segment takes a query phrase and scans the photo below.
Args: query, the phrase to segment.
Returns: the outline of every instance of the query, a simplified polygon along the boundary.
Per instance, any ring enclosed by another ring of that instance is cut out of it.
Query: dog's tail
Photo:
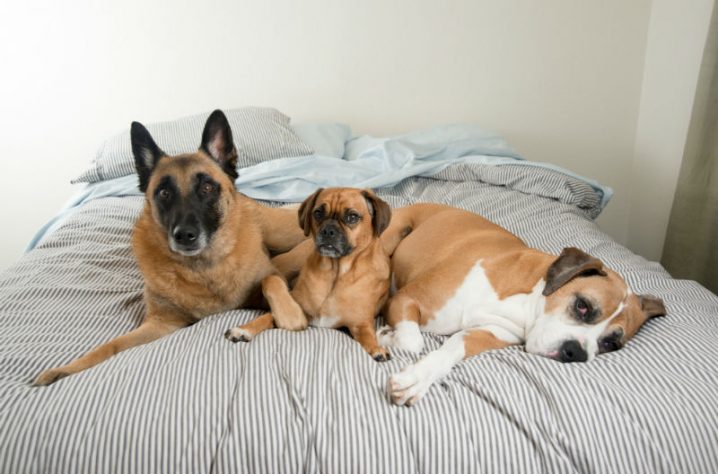
[[[407,236],[429,218],[441,212],[451,209],[451,207],[439,204],[421,203],[395,209],[392,212],[392,216],[390,224],[381,237],[382,243],[387,254],[391,256],[403,238]]]

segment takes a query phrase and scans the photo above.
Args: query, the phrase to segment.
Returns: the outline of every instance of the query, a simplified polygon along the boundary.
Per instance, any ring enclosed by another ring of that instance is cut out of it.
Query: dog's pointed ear
[[[135,161],[135,165],[139,178],[139,187],[140,191],[145,192],[147,188],[151,174],[160,158],[166,155],[156,144],[148,130],[140,122],[132,122],[130,130],[132,150]]]
[[[299,226],[304,231],[304,235],[308,236],[311,230],[311,225],[312,213],[317,199],[320,194],[323,190],[323,188],[318,188],[315,192],[305,199],[299,208],[298,213]]]
[[[569,248],[564,248],[561,254],[550,266],[545,277],[546,284],[542,294],[548,296],[573,279],[580,276],[585,276],[596,275],[607,276],[603,268],[603,263],[598,259],[576,248],[571,247]]]
[[[637,295],[641,306],[641,309],[647,320],[648,319],[660,316],[665,316],[667,313],[664,303],[661,299],[652,295],[646,294],[640,294],[642,295]]]
[[[391,208],[387,203],[378,197],[370,190],[363,190],[362,194],[366,200],[370,212],[372,216],[372,223],[374,234],[377,237],[381,235],[384,230],[388,227],[391,219]]]
[[[211,113],[207,120],[203,131],[201,144],[199,149],[205,152],[218,163],[226,174],[234,181],[238,178],[237,164],[238,153],[233,141],[231,128],[225,115],[221,110],[217,109]]]

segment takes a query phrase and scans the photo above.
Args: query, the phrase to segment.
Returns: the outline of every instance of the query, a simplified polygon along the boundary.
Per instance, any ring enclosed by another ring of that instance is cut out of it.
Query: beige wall
[[[639,108],[651,0],[587,0],[345,1],[243,1],[105,2],[40,0],[28,2],[4,2],[0,8],[0,54],[3,72],[0,76],[0,203],[4,232],[0,268],[16,260],[29,237],[72,193],[68,180],[84,168],[103,138],[127,126],[131,120],[154,121],[215,108],[254,104],[276,106],[294,118],[336,120],[351,124],[357,132],[389,134],[439,123],[473,121],[502,132],[526,158],[557,163],[615,187],[616,197],[599,221],[603,228],[621,242],[628,241],[629,212],[639,214],[644,203],[631,203],[632,167]]]
[[[653,0],[648,36],[640,106],[635,145],[635,156],[631,174],[633,183],[631,200],[629,230],[627,245],[634,251],[652,260],[660,260],[674,194],[687,138],[699,73],[714,4],[714,0]]]

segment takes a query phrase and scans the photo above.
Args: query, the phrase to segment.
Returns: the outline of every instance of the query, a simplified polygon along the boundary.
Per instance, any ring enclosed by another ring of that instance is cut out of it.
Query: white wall
[[[630,210],[629,233],[627,243],[632,250],[652,260],[658,260],[661,256],[674,195],[688,134],[700,68],[715,0],[653,0],[647,43],[645,64],[635,146],[635,157],[632,172],[633,189]]]
[[[246,105],[274,105],[296,119],[323,119],[347,122],[358,132],[389,134],[439,123],[473,121],[502,132],[526,158],[557,163],[613,186],[617,195],[598,222],[622,243],[627,240],[632,163],[651,0],[542,0],[468,0],[464,1],[372,0],[339,2],[330,0],[240,1],[106,2],[41,0],[32,2],[4,2],[0,8],[0,199],[4,234],[0,251],[0,268],[17,259],[30,236],[70,195],[69,179],[84,169],[101,140],[127,126],[131,120],[154,121],[216,108]]]

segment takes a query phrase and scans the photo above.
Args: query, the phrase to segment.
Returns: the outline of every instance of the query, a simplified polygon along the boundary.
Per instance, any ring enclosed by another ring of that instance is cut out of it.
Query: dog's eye
[[[344,218],[345,223],[348,224],[354,224],[358,222],[360,218],[359,214],[353,213],[348,213]]]
[[[170,197],[170,193],[166,188],[165,190],[164,188],[159,190],[158,195],[161,199],[165,200],[169,198]]]
[[[313,211],[313,215],[315,220],[320,221],[324,216],[324,212],[323,208],[319,207],[321,208],[316,209]]]
[[[206,194],[210,194],[214,192],[215,190],[215,188],[213,184],[211,183],[204,183],[201,188],[203,193]]]
[[[574,304],[574,308],[577,316],[583,320],[587,319],[591,313],[591,305],[585,299],[581,297],[577,297]]]

